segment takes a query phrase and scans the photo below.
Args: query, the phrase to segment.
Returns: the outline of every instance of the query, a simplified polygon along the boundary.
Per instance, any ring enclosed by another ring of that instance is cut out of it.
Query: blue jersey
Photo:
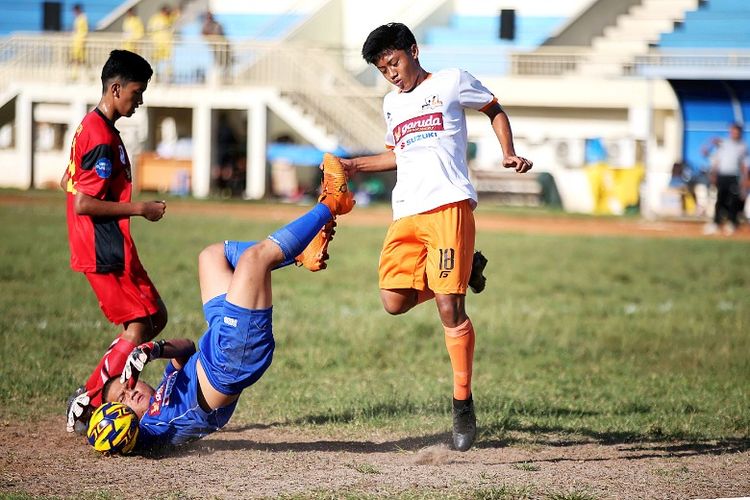
[[[236,406],[236,401],[226,407],[207,412],[200,407],[197,396],[198,384],[196,365],[199,356],[196,352],[181,370],[175,369],[171,362],[167,363],[163,378],[150,402],[148,410],[140,421],[140,429],[136,447],[140,449],[179,445],[201,438],[223,427],[229,420]]]
[[[199,340],[197,352],[191,356],[183,368],[177,371],[170,361],[165,369],[163,378],[150,402],[148,410],[140,421],[140,429],[136,448],[141,449],[183,444],[199,439],[222,428],[228,422],[236,407],[237,400],[228,406],[207,412],[201,408],[198,402],[198,390],[197,363],[199,359],[208,380],[214,389],[224,394],[238,394],[258,380],[271,363],[275,344],[272,331],[272,308],[257,310],[249,310],[227,302],[223,294],[207,302],[204,306],[204,314],[209,327]]]

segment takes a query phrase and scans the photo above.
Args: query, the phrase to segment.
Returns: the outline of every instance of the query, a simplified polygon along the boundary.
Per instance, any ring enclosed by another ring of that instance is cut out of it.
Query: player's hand
[[[161,344],[158,342],[148,342],[142,344],[135,348],[131,352],[126,361],[123,371],[120,376],[120,382],[127,385],[130,389],[134,387],[142,371],[147,363],[159,357],[161,353]]]
[[[351,177],[358,171],[354,163],[353,159],[338,158],[345,172],[347,179],[351,179]]]
[[[166,201],[163,200],[159,201],[154,201],[144,202],[143,215],[147,220],[152,221],[158,221],[163,217],[166,210]]]
[[[338,158],[338,159],[342,166],[346,175],[347,179],[351,179],[351,178],[357,171],[357,170],[352,159]],[[324,171],[324,165],[322,161],[318,167],[322,171]]]
[[[87,392],[84,391],[69,402],[67,414],[67,421],[66,430],[70,433],[75,431],[75,427],[76,421],[80,419],[90,402],[90,398]]]
[[[524,173],[530,170],[533,166],[533,162],[523,157],[513,155],[504,157],[502,163],[503,167],[508,168],[513,168],[516,172],[520,173]]]

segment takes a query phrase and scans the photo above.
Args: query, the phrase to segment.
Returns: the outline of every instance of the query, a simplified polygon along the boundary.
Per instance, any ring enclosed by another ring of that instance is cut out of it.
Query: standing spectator
[[[123,29],[124,41],[123,45],[124,49],[133,52],[139,52],[140,47],[140,43],[144,36],[145,30],[144,25],[137,13],[135,7],[130,7],[123,22]]]
[[[163,4],[158,12],[151,16],[148,22],[148,31],[154,45],[153,50],[153,62],[156,68],[157,77],[162,77],[170,81],[172,74],[171,62],[172,52],[174,27],[179,14],[177,10],[173,9],[168,4]]]
[[[72,9],[74,16],[72,31],[71,60],[74,67],[74,77],[78,78],[78,67],[85,65],[86,60],[85,53],[86,38],[88,33],[88,23],[86,15],[81,4],[75,4]]]
[[[711,179],[717,190],[717,196],[713,222],[709,223],[703,231],[707,234],[715,234],[726,219],[727,223],[723,228],[725,235],[732,235],[737,228],[739,222],[738,215],[741,210],[745,196],[743,180],[747,177],[748,167],[748,146],[742,139],[742,126],[738,124],[731,124],[729,131],[729,138],[720,140],[711,160]]]
[[[225,77],[230,64],[231,57],[228,43],[222,25],[216,20],[211,12],[207,11],[204,16],[204,21],[202,27],[202,34],[205,40],[209,43],[214,59],[214,65],[219,71],[222,77]]]

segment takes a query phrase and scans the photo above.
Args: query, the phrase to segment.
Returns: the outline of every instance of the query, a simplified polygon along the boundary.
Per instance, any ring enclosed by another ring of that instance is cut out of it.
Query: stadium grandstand
[[[697,176],[706,167],[705,144],[724,134],[730,122],[745,124],[750,101],[750,5],[744,0],[571,0],[563,3],[540,0],[424,0],[416,2],[337,0],[279,0],[275,2],[247,2],[239,0],[190,0],[157,2],[136,0],[18,1],[0,0],[0,151],[0,187],[48,188],[56,185],[67,162],[70,140],[80,119],[99,99],[101,66],[111,50],[127,46],[122,24],[131,8],[147,28],[135,46],[157,69],[139,113],[117,123],[133,161],[135,188],[204,197],[224,192],[255,200],[270,196],[291,197],[313,187],[317,163],[325,150],[343,155],[383,151],[384,127],[380,103],[389,86],[358,54],[367,32],[381,24],[395,20],[409,25],[418,37],[422,65],[429,70],[458,66],[470,71],[494,92],[512,119],[517,150],[535,161],[534,174],[521,178],[499,170],[500,151],[485,118],[476,112],[468,116],[472,175],[483,199],[515,205],[559,204],[569,212],[620,214],[639,210],[645,216],[708,215],[710,190],[705,189],[696,205],[688,205],[669,188],[673,163],[684,161]],[[160,48],[147,26],[164,4],[175,12],[168,59],[154,59]],[[73,4],[81,3],[88,19],[84,63],[72,64]],[[208,11],[223,28],[223,36],[204,37],[202,27]]]

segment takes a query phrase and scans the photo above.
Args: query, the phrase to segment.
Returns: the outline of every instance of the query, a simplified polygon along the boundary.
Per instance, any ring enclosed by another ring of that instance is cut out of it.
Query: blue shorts
[[[220,295],[207,302],[204,306],[204,311],[209,327],[199,341],[199,355],[201,363],[209,381],[216,390],[227,395],[237,394],[257,381],[271,364],[275,345],[272,327],[272,308],[253,310],[240,307],[226,301],[226,295]]]

